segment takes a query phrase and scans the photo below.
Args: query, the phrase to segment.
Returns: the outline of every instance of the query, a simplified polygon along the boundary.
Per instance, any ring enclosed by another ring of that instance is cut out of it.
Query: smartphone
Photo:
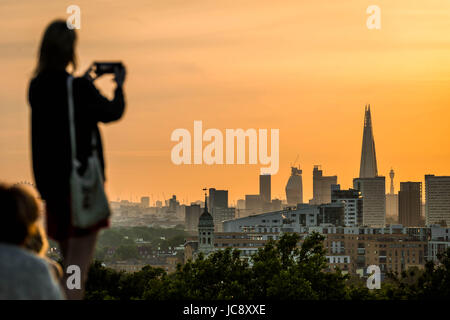
[[[95,73],[99,76],[105,74],[109,74],[114,73],[116,68],[123,68],[123,66],[122,62],[94,62],[95,69]]]

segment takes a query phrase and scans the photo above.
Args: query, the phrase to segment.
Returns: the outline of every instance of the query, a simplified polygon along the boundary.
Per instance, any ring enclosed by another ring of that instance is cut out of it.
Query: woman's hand
[[[92,82],[98,78],[98,75],[95,73],[94,68],[94,64],[91,64],[91,65],[87,70],[83,76],[85,78]]]
[[[119,87],[122,87],[126,77],[126,70],[125,66],[121,66],[123,67],[116,67],[115,70],[115,79],[114,79]]]

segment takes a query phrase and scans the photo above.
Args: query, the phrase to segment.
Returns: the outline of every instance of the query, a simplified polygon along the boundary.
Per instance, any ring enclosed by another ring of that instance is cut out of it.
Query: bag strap
[[[75,128],[74,111],[73,90],[73,76],[69,75],[67,78],[67,85],[68,107],[69,120],[70,138],[72,158],[72,161],[76,160],[76,141]]]
[[[69,75],[67,79],[67,92],[68,98],[69,118],[70,136],[72,156],[72,161],[78,162],[76,156],[76,138],[75,125],[74,110],[73,87],[73,76]],[[96,133],[92,130],[91,137],[91,145],[93,153],[96,154],[97,152],[96,148],[97,144]]]

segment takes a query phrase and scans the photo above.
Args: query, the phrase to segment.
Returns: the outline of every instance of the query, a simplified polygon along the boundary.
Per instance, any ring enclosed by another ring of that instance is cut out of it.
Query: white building
[[[335,185],[331,195],[331,203],[342,203],[344,206],[344,226],[357,226],[363,224],[363,199],[360,192],[357,190],[352,189],[346,190],[340,190],[339,185]]]
[[[363,198],[363,225],[367,226],[376,227],[383,227],[385,224],[386,202],[385,187],[385,176],[378,176],[371,178],[355,178],[353,181],[354,185],[354,189],[359,190]]]
[[[283,210],[253,215],[237,219],[225,221],[223,223],[223,232],[259,232],[263,233],[274,232],[302,232],[302,227],[309,227],[323,225],[329,225],[344,226],[344,206],[340,203],[331,203],[333,204],[316,205],[300,204],[295,208],[289,207]]]

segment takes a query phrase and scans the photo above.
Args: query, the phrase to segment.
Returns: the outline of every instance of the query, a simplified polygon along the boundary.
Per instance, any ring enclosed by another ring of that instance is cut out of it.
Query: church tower
[[[214,225],[213,218],[208,211],[207,203],[206,188],[202,190],[206,191],[205,192],[205,206],[204,211],[199,218],[198,231],[198,251],[203,253],[207,255],[214,250]]]

